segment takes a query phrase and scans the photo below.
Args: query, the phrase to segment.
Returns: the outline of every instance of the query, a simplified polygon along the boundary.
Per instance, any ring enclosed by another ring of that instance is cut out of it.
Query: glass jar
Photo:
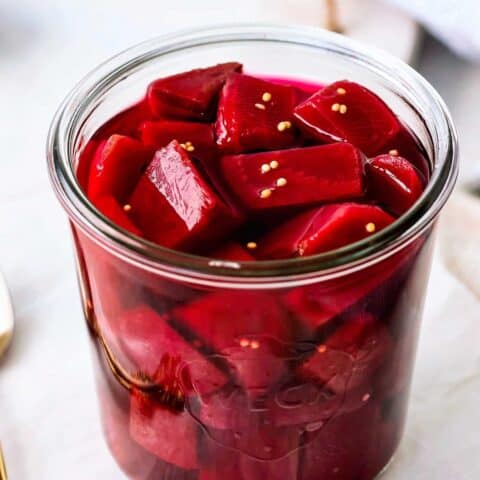
[[[454,185],[457,173],[455,130],[444,104],[432,87],[410,67],[381,52],[361,47],[341,36],[313,28],[239,25],[204,29],[163,37],[133,48],[104,63],[79,83],[61,106],[53,122],[48,142],[48,163],[53,186],[71,221],[81,295],[92,344],[104,430],[112,454],[130,479],[194,479],[371,480],[388,465],[400,441],[405,422],[413,364],[431,258],[434,224]],[[129,234],[100,214],[87,199],[76,178],[77,158],[91,136],[105,122],[139,100],[152,79],[224,61],[240,61],[250,73],[325,83],[343,78],[355,80],[379,94],[417,136],[431,159],[431,182],[418,202],[394,224],[368,239],[325,254],[289,260],[248,263],[223,261],[172,251]]]

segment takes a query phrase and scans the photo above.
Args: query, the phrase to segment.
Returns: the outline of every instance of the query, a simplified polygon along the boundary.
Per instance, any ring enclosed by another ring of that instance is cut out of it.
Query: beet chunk
[[[242,74],[232,74],[228,79],[222,91],[217,114],[216,129],[217,143],[223,151],[231,153],[239,153],[257,150],[272,150],[294,146],[296,139],[296,130],[293,126],[292,119],[293,109],[296,103],[297,91],[292,87],[277,84]],[[270,98],[266,102],[264,98]]]
[[[97,198],[94,202],[99,211],[117,225],[130,232],[138,236],[142,236],[142,232],[137,228],[117,201],[113,197],[109,196],[104,196]]]
[[[370,160],[366,166],[369,193],[373,198],[381,203],[390,211],[396,215],[401,215],[411,207],[420,196],[423,190],[423,183],[419,173],[413,165],[407,160],[401,157],[390,155],[381,155]]]
[[[132,218],[148,239],[170,248],[185,248],[201,241],[210,242],[224,236],[239,220],[232,211],[204,180],[184,149],[176,141],[172,141],[168,146],[156,152],[154,158],[141,178],[130,200]]]
[[[369,156],[372,157],[385,154],[397,155],[406,159],[419,171],[424,179],[428,179],[430,175],[430,168],[428,159],[428,155],[425,150],[413,133],[406,127],[403,124],[402,127],[397,134],[390,139],[383,147]]]
[[[354,203],[343,203],[341,204],[333,204],[310,210],[299,215],[268,233],[258,241],[257,258],[266,259],[278,259],[299,256],[306,256],[324,252],[338,248],[363,239],[384,228],[395,220],[379,207]]]
[[[150,107],[154,115],[161,117],[200,120],[208,120],[214,112],[215,102],[223,85],[230,73],[242,71],[242,64],[234,62],[230,62],[209,67],[196,69],[157,80],[149,85],[147,96]]]
[[[275,208],[302,207],[314,204],[359,198],[363,197],[363,155],[358,149],[347,143],[336,144],[232,156],[226,156],[221,159],[221,174],[228,187],[235,195],[241,205],[252,212]]]
[[[176,309],[173,313],[177,320],[189,329],[199,339],[214,350],[220,352],[227,348],[239,345],[242,339],[247,339],[251,342],[269,337],[280,342],[290,339],[291,331],[288,318],[281,305],[273,295],[267,293],[253,292],[229,292],[225,292],[208,295],[183,307]]]
[[[364,313],[346,319],[345,324],[341,327],[322,344],[317,347],[313,355],[303,364],[299,368],[299,374],[307,378],[328,384],[329,388],[338,396],[343,398],[342,410],[353,410],[360,407],[365,403],[371,400],[374,388],[375,375],[381,365],[386,361],[393,346],[393,342],[385,327],[377,323],[372,315]]]
[[[206,394],[223,386],[227,381],[226,375],[213,365],[196,350],[177,332],[169,325],[167,316],[161,316],[147,306],[140,306],[134,309],[127,311],[121,316],[119,324],[119,336],[122,350],[134,363],[138,371],[150,377],[162,387],[166,386],[161,384],[166,374],[170,378],[169,389],[172,390],[172,384],[175,384],[183,396],[192,392],[194,384],[199,394]]]
[[[373,155],[397,135],[402,128],[400,121],[385,103],[375,94],[366,88],[354,82],[343,80],[334,83],[323,88],[295,108],[294,115],[298,126],[307,134],[319,140],[329,142],[347,141],[353,144],[369,156]]]
[[[159,149],[165,147],[173,140],[177,140],[193,157],[198,158],[206,163],[214,162],[217,152],[212,125],[204,123],[164,120],[144,122],[140,127],[140,133],[143,144]]]
[[[191,470],[197,468],[197,425],[195,421],[188,413],[183,411],[179,412],[171,410],[167,407],[156,401],[155,397],[134,389],[131,394],[130,409],[130,433],[133,439],[144,448],[164,461],[186,470]]]
[[[90,169],[88,184],[87,194],[90,200],[95,204],[95,200],[101,196],[113,196],[118,202],[124,203],[128,198],[142,174],[144,168],[152,158],[152,151],[146,148],[139,142],[126,136],[118,135],[112,135],[108,140],[101,142],[97,148]]]
[[[187,306],[176,309],[173,314],[178,324],[206,349],[221,355],[229,367],[234,377],[246,388],[255,394],[269,388],[279,380],[287,368],[285,357],[288,342],[292,339],[292,329],[285,311],[274,296],[266,293],[246,292],[224,292],[203,297]]]

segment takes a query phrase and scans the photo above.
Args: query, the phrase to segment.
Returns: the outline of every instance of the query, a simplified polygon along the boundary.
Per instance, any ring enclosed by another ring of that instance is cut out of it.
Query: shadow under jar
[[[162,38],[135,47],[107,62],[84,79],[66,99],[53,122],[48,145],[48,160],[53,186],[71,221],[81,294],[92,345],[104,429],[110,450],[123,471],[132,479],[271,480],[373,480],[388,464],[402,438],[419,327],[431,259],[435,220],[453,188],[457,173],[455,132],[445,106],[431,86],[405,64],[379,52],[372,53],[339,36],[315,29],[249,25],[211,28]],[[391,226],[367,239],[325,254],[289,260],[245,263],[220,261],[165,249],[129,234],[106,219],[89,203],[76,178],[79,153],[102,124],[141,99],[148,84],[154,79],[190,69],[233,60],[244,63],[250,73],[324,83],[347,77],[378,93],[417,136],[429,157],[431,173],[430,182],[418,202]]]

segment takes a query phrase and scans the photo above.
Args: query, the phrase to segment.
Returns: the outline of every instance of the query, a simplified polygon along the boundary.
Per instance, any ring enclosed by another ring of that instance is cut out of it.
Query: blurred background
[[[223,22],[266,22],[308,24],[340,30],[353,38],[387,50],[412,64],[436,87],[449,106],[459,130],[461,142],[461,167],[460,188],[466,191],[480,186],[480,161],[478,157],[478,111],[480,107],[480,9],[478,0],[337,0],[201,0],[132,0],[69,0],[65,3],[55,0],[0,0],[0,268],[6,276],[16,310],[17,332],[9,354],[0,364],[0,436],[13,480],[50,479],[120,478],[100,435],[87,343],[77,294],[69,234],[64,213],[58,205],[48,184],[44,150],[49,123],[62,99],[80,78],[114,53],[149,38],[188,27]],[[480,210],[473,195],[457,193],[445,217],[441,235],[445,252],[435,260],[420,351],[407,439],[387,480],[467,480],[480,478],[479,441],[480,355],[477,348],[480,337],[479,275]]]

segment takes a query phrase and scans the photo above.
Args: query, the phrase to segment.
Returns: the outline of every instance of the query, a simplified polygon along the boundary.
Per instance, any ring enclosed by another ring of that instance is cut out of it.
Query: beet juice
[[[432,245],[431,224],[395,245],[388,235],[396,225],[406,222],[432,180],[433,162],[413,131],[381,97],[352,76],[327,83],[319,76],[317,83],[255,70],[232,59],[226,62],[156,77],[147,84],[142,99],[98,127],[79,150],[74,170],[89,207],[104,225],[101,234],[72,222],[82,295],[93,348],[104,431],[113,456],[130,479],[143,480],[373,480],[393,457],[402,435]],[[349,267],[342,270],[335,261],[350,254]],[[300,272],[296,266],[310,261],[311,268]],[[278,278],[279,267],[288,273]]]

